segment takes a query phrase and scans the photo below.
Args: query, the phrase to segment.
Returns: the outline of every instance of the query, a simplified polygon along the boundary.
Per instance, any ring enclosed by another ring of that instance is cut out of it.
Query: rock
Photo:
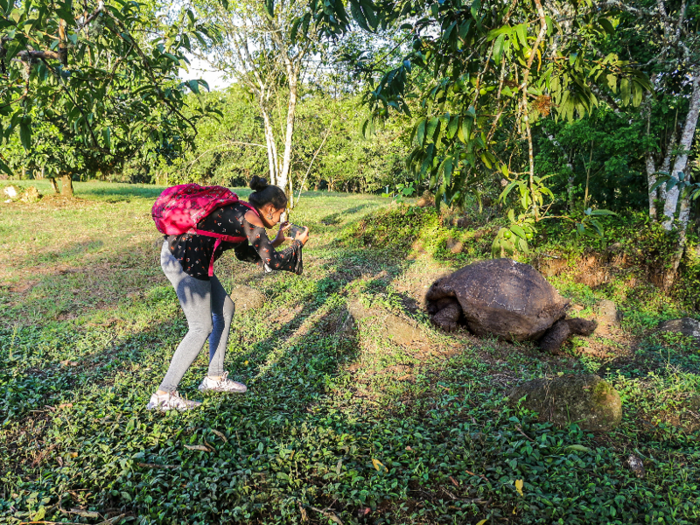
[[[248,286],[240,285],[233,289],[230,296],[234,303],[237,312],[242,312],[251,309],[257,309],[263,306],[266,301],[265,295],[261,292]]]
[[[463,248],[463,243],[460,241],[452,238],[448,238],[446,242],[446,247],[450,252],[454,254],[458,254],[462,252]]]
[[[461,217],[456,221],[456,225],[458,228],[467,229],[471,224],[471,219],[472,218],[464,216],[466,217]]]
[[[660,332],[673,332],[680,333],[685,336],[692,337],[700,343],[700,322],[691,318],[686,317],[679,319],[666,321],[659,324],[657,331]]]
[[[470,330],[479,337],[492,334],[508,341],[537,340],[558,321],[565,317],[569,303],[531,266],[504,258],[479,262],[465,267],[452,274],[437,280],[428,291],[426,297],[429,313],[433,315],[433,321],[442,327],[441,318],[436,316],[440,310],[448,306],[453,310],[455,300],[461,308],[463,318]],[[452,299],[452,301],[440,301],[443,299]]]
[[[25,203],[30,203],[30,204],[38,202],[42,197],[37,188],[33,186],[31,186],[20,196],[20,200]]]
[[[607,431],[618,425],[621,420],[621,400],[617,391],[608,383],[596,375],[567,375],[554,378],[546,378],[529,381],[510,390],[507,395],[512,404],[524,397],[523,406],[539,413],[540,417],[560,426],[566,426],[575,422],[583,431]]]
[[[9,197],[11,199],[15,199],[18,197],[19,193],[18,189],[14,186],[8,186],[4,188],[3,193]]]
[[[691,410],[696,411],[700,411],[700,393],[699,395],[695,395],[690,397],[687,402],[688,405]]]
[[[596,319],[601,326],[610,327],[619,326],[619,315],[615,303],[610,300],[602,300],[597,307]]]
[[[630,455],[627,461],[630,468],[636,475],[636,476],[640,478],[644,477],[645,473],[644,466],[642,460],[637,457],[633,455]]]

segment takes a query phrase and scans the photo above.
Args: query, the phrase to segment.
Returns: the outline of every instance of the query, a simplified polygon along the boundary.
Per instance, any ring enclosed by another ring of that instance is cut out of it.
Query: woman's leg
[[[211,281],[206,281],[193,278],[184,272],[180,264],[172,255],[169,250],[166,242],[161,253],[161,264],[164,272],[175,289],[180,303],[187,319],[189,330],[175,352],[168,370],[159,390],[166,392],[174,392],[183,376],[199,354],[212,330],[211,291]]]
[[[211,287],[211,301],[213,329],[209,338],[209,345],[210,361],[208,373],[209,377],[221,377],[224,373],[224,362],[226,350],[232,318],[235,310],[235,305],[215,275],[210,279]]]

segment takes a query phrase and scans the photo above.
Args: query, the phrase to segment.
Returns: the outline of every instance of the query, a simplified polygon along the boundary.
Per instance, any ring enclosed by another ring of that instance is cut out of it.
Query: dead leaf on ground
[[[523,480],[521,479],[519,479],[515,481],[515,487],[520,496],[523,496]]]
[[[212,433],[213,433],[223,440],[226,443],[228,443],[228,438],[221,432],[217,430],[213,429],[211,429]]]
[[[207,452],[211,452],[211,451],[207,446],[203,445],[184,445],[184,447],[190,450],[200,451]]]

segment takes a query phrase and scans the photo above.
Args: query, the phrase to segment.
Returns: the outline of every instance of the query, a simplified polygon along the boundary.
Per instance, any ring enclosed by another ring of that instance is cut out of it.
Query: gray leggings
[[[185,273],[180,263],[171,253],[166,240],[161,251],[161,267],[175,289],[181,306],[187,319],[189,330],[175,352],[165,377],[159,388],[163,391],[174,392],[185,373],[200,353],[208,337],[210,352],[208,376],[221,376],[224,372],[224,360],[231,322],[236,307],[216,277],[212,276],[209,281],[199,280]]]

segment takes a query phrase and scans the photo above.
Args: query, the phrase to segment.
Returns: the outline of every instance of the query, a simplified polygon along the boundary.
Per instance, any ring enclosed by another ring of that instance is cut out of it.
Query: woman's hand
[[[278,232],[272,242],[273,247],[277,247],[282,244],[287,240],[294,240],[290,237],[286,236],[286,231],[291,228],[291,224],[287,221],[283,221],[280,225]]]
[[[294,239],[299,241],[304,245],[307,243],[309,235],[309,229],[308,227],[304,227],[304,231],[298,234]]]

